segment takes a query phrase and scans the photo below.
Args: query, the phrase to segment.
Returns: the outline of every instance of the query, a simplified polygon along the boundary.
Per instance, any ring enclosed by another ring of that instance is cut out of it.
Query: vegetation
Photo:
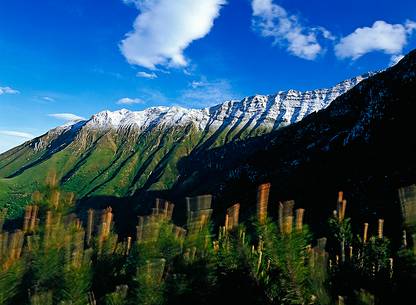
[[[29,305],[76,304],[130,305],[137,304],[377,304],[390,304],[393,299],[400,300],[416,282],[416,265],[415,250],[404,234],[402,246],[396,254],[383,232],[384,220],[379,220],[376,234],[371,236],[368,223],[364,225],[364,232],[354,235],[346,210],[347,203],[341,192],[338,197],[337,207],[328,223],[329,235],[314,242],[309,228],[303,222],[305,210],[295,209],[293,200],[278,204],[278,220],[268,216],[268,201],[270,184],[260,185],[257,196],[257,216],[244,223],[239,222],[240,204],[235,204],[227,210],[224,225],[219,227],[216,235],[211,220],[211,196],[203,196],[187,199],[188,220],[184,228],[172,223],[173,203],[157,199],[151,215],[139,217],[136,236],[122,238],[114,232],[113,212],[110,208],[100,211],[89,210],[81,219],[72,213],[75,199],[73,194],[60,191],[57,187],[56,179],[52,176],[43,192],[35,192],[32,197],[33,204],[27,207],[19,229],[11,232],[2,231],[6,210],[0,212],[0,305],[25,304]]]
[[[137,130],[127,130],[117,133],[113,131],[94,129],[87,130],[74,128],[74,130],[55,129],[37,139],[25,143],[5,153],[0,155],[0,209],[6,206],[10,207],[7,213],[12,217],[20,216],[25,205],[30,203],[30,196],[24,196],[44,186],[44,181],[51,171],[59,168],[58,179],[61,188],[66,191],[75,193],[79,199],[95,196],[111,196],[118,198],[129,196],[141,190],[156,191],[163,191],[170,190],[178,180],[181,175],[178,164],[188,157],[193,151],[209,149],[221,146],[233,140],[230,133],[230,128],[222,128],[218,131],[201,132],[193,123],[181,128],[172,128],[168,129],[158,128],[142,133]],[[265,128],[258,127],[255,133],[251,136],[252,129],[242,123],[233,133],[238,133],[237,139],[241,140],[268,132]]]

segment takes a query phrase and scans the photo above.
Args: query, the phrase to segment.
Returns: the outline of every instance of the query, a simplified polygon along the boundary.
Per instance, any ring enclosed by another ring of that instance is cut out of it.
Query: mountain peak
[[[368,121],[369,114],[379,113],[378,101],[390,101],[382,96],[372,96],[373,88],[386,88],[383,79],[395,79],[395,74],[403,76],[396,83],[406,85],[403,79],[413,71],[400,69],[400,73],[390,73],[389,70],[364,82],[347,94],[340,96],[366,77],[358,77],[343,82],[329,89],[316,89],[310,91],[289,90],[271,95],[255,95],[238,101],[232,100],[204,109],[187,109],[180,106],[148,108],[141,111],[117,110],[117,111],[104,111],[93,115],[90,119],[61,130],[54,129],[45,135],[35,139],[2,155],[3,168],[0,171],[5,177],[14,177],[21,174],[32,177],[31,168],[37,166],[39,159],[47,165],[41,165],[49,169],[55,161],[60,166],[65,159],[65,175],[61,179],[63,185],[69,189],[76,189],[80,197],[111,194],[112,196],[125,196],[127,194],[134,194],[141,190],[163,190],[173,188],[180,177],[185,177],[187,183],[187,170],[190,169],[189,175],[192,175],[193,162],[200,162],[212,170],[222,169],[215,164],[224,159],[235,160],[244,155],[245,152],[267,147],[268,143],[275,143],[270,145],[283,146],[295,139],[295,136],[303,137],[299,143],[297,137],[293,147],[296,151],[285,150],[291,158],[287,164],[297,163],[300,157],[316,146],[326,152],[331,145],[343,145],[344,138],[355,139],[348,135],[367,135],[368,126],[374,126],[373,121]],[[312,133],[318,137],[321,133],[327,135],[322,144],[317,140],[312,143],[307,136]],[[327,133],[333,129],[328,129],[329,123],[339,117],[345,118],[345,122],[334,124],[334,133]],[[280,132],[269,132],[302,120],[303,122]],[[348,123],[348,129],[342,131],[339,137],[337,128],[344,128],[341,123]],[[315,116],[303,119],[307,115],[316,111],[323,110]],[[213,154],[214,157],[204,158],[205,151]],[[282,140],[276,145],[275,137],[281,137]],[[178,163],[188,160],[179,169]],[[226,155],[221,147],[229,150]],[[324,123],[318,123],[317,118],[320,118]],[[350,121],[350,115],[356,120]],[[20,170],[21,164],[27,164]],[[402,70],[406,71],[404,76],[401,73]],[[245,143],[256,143],[252,146]],[[15,162],[16,155],[20,156]]]
[[[310,113],[326,108],[332,101],[374,73],[367,73],[341,82],[329,89],[318,89],[306,91],[301,91],[292,89],[285,91],[280,91],[273,95],[258,95],[246,97],[239,101],[231,100],[211,107],[200,109],[190,109],[175,105],[170,107],[164,106],[151,107],[140,111],[131,111],[127,109],[112,111],[106,110],[93,115],[89,120],[84,122],[87,128],[98,129],[113,129],[132,128],[143,130],[156,127],[161,128],[170,128],[178,126],[186,126],[191,124],[200,130],[215,130],[223,126],[231,128],[239,128],[245,126],[252,130],[261,127],[271,130],[297,122]]]

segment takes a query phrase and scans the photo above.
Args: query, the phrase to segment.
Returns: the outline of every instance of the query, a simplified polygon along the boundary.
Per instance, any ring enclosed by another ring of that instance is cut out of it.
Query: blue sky
[[[67,121],[79,117],[88,118],[93,114],[106,109],[114,110],[122,108],[136,110],[159,105],[178,105],[186,107],[206,107],[231,98],[236,99],[255,94],[270,94],[290,88],[304,90],[331,86],[342,80],[367,72],[385,68],[404,54],[416,47],[416,4],[409,0],[352,0],[346,1],[260,0],[76,0],[0,0],[0,153]]]

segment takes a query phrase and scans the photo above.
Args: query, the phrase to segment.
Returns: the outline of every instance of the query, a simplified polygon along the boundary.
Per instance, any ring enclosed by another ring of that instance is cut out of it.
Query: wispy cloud
[[[130,5],[128,4],[132,4],[134,5],[138,8],[139,8],[140,2],[144,1],[142,0],[122,0],[124,3]]]
[[[150,79],[156,79],[158,77],[154,72],[150,73],[144,72],[145,71],[141,71],[136,74],[137,78],[138,77]]]
[[[384,21],[377,21],[370,27],[366,27],[358,28],[352,33],[342,38],[339,43],[335,47],[335,53],[338,58],[343,59],[349,58],[355,60],[368,53],[377,51],[382,52],[391,56],[391,62],[394,63],[401,56],[403,49],[408,42],[408,38],[416,28],[416,22],[411,21],[407,21],[403,24],[390,24]]]
[[[36,137],[36,136],[30,133],[12,130],[0,130],[0,153],[6,152],[7,151],[17,146],[22,144],[27,141]]]
[[[17,94],[21,93],[17,90],[7,86],[5,87],[0,87],[0,95],[7,94]]]
[[[165,93],[155,89],[149,88],[141,88],[140,91],[140,96],[143,101],[147,104],[155,106],[163,105],[167,106],[170,105],[175,102],[172,98],[168,97]]]
[[[192,107],[205,107],[210,106],[224,102],[224,101],[239,98],[239,97],[234,94],[232,90],[232,86],[230,84],[227,80],[219,80],[209,81],[203,78],[203,79],[196,81],[191,82],[188,88],[184,90],[179,98],[179,100],[186,104]]]
[[[144,104],[145,102],[145,101],[139,98],[132,98],[124,97],[126,98],[122,98],[117,101],[117,104],[122,105],[129,105],[140,104]]]
[[[134,3],[140,12],[134,23],[133,30],[127,34],[125,39],[121,41],[120,48],[122,53],[129,63],[155,70],[157,66],[180,67],[187,66],[188,63],[183,53],[192,41],[202,38],[208,34],[213,26],[215,18],[219,16],[220,9],[226,2],[226,0],[178,0],[174,1],[170,0],[123,0],[127,3]]]
[[[66,121],[77,121],[84,120],[86,119],[82,117],[71,113],[57,113],[53,114],[49,114],[48,116],[58,119]]]
[[[3,135],[13,137],[28,139],[31,139],[35,137],[35,136],[29,133],[17,131],[4,130],[0,130],[0,135]]]
[[[190,84],[190,86],[194,89],[205,86],[207,83],[203,81],[192,81]]]
[[[91,72],[102,75],[106,76],[110,76],[118,79],[122,79],[123,77],[123,75],[117,72],[105,71],[104,69],[95,67],[97,68],[92,69]]]
[[[48,102],[55,102],[55,99],[51,97],[47,96],[43,96],[42,99]]]
[[[253,18],[252,22],[254,30],[260,33],[261,36],[273,38],[275,44],[286,48],[289,53],[298,57],[308,60],[314,60],[320,54],[324,52],[324,48],[318,40],[319,37],[328,40],[334,40],[335,38],[328,30],[321,26],[315,27],[309,27],[302,24],[297,16],[289,14],[281,5],[274,4],[272,0],[252,0]]]

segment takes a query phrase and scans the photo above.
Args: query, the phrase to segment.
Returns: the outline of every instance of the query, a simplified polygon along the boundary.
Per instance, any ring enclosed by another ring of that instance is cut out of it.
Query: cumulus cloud
[[[184,50],[195,40],[200,39],[207,35],[213,26],[215,18],[219,16],[220,9],[226,2],[226,0],[153,0],[123,0],[127,3],[134,3],[140,12],[133,25],[133,29],[120,44],[121,51],[129,63],[147,68],[153,70],[158,66],[165,66],[182,67],[187,65],[187,61],[184,54]]]
[[[17,94],[21,93],[19,91],[7,86],[5,87],[0,87],[0,95],[7,94]]]
[[[390,24],[384,21],[377,21],[370,27],[366,27],[358,28],[352,33],[342,38],[339,43],[335,47],[335,53],[337,57],[341,59],[350,58],[355,60],[368,53],[378,51],[391,55],[391,61],[393,62],[397,60],[402,53],[404,47],[407,43],[408,38],[416,28],[416,23],[412,21],[408,21],[403,24]]]
[[[333,40],[334,38],[330,31],[320,26],[316,27],[310,27],[304,26],[296,15],[291,15],[281,6],[274,4],[272,0],[252,0],[253,19],[252,22],[254,30],[258,32],[264,37],[269,37],[274,39],[274,43],[286,48],[289,53],[298,57],[308,60],[314,60],[324,49],[318,39],[320,37],[327,40]]]
[[[53,114],[49,114],[48,116],[58,119],[66,121],[77,121],[84,120],[86,119],[82,117],[71,113],[57,113]]]
[[[139,104],[143,104],[145,103],[144,100],[137,98],[133,98],[124,97],[126,98],[122,98],[117,101],[117,104],[122,105],[128,105]]]
[[[31,139],[35,137],[35,136],[29,133],[16,131],[4,130],[0,130],[0,135],[2,135],[14,137],[27,139]]]
[[[135,75],[138,77],[150,79],[156,79],[158,77],[154,72],[150,73],[149,73],[142,71],[140,72],[139,72]]]

